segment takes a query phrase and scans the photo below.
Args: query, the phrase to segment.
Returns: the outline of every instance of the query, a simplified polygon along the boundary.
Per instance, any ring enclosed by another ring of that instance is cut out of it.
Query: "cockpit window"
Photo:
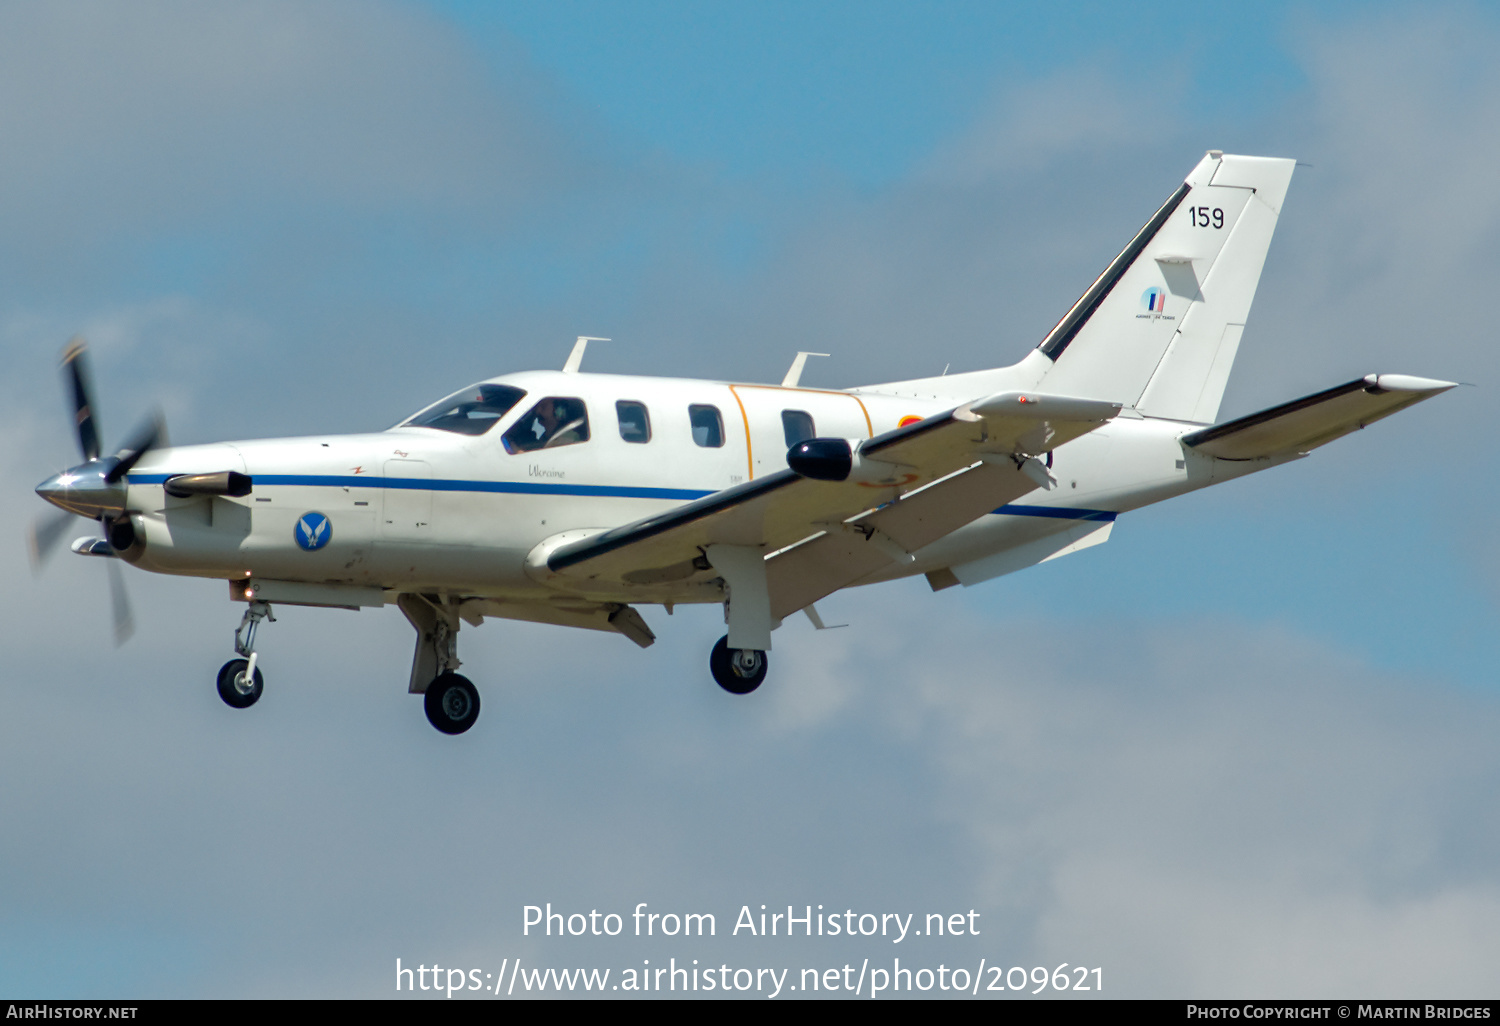
[[[526,395],[524,390],[508,385],[478,384],[454,394],[405,421],[401,426],[422,426],[474,436],[482,435],[492,427]]]
[[[511,453],[526,452],[569,445],[588,441],[590,436],[586,407],[582,399],[569,397],[549,397],[541,400],[518,420],[503,436],[504,447]]]

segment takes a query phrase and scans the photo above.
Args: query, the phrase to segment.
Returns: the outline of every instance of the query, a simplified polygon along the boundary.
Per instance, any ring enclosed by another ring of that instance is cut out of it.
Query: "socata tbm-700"
[[[65,355],[85,462],[42,483],[36,492],[67,512],[102,521],[104,538],[79,538],[72,550],[163,573],[228,579],[231,599],[248,604],[217,687],[226,704],[247,708],[262,694],[255,630],[277,604],[356,608],[397,604],[418,633],[409,686],[438,730],[457,735],[473,725],[481,703],[473,684],[456,672],[459,625],[497,617],[617,632],[643,648],[655,641],[639,606],[722,602],[728,629],[709,657],[713,678],[729,692],[748,694],[764,680],[773,631],[787,615],[803,610],[820,627],[814,602],[841,588],[924,573],[934,589],[976,583],[1105,541],[1121,512],[1302,457],[1317,446],[1451,387],[1452,383],[1376,373],[1234,421],[1214,423],[1295,162],[1210,152],[1035,350],[1011,367],[833,391],[797,387],[806,354],[800,354],[780,386],[579,373],[586,339],[579,339],[563,370],[509,374],[462,389],[385,432],[163,448],[153,423],[114,456],[102,456],[79,345]],[[39,554],[59,540],[70,518],[56,514],[33,529]],[[124,612],[113,562],[118,627]]]

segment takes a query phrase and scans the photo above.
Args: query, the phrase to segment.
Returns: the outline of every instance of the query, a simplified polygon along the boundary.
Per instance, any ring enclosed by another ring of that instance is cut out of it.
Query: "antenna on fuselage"
[[[799,351],[781,383],[781,387],[797,387],[808,357],[812,356],[827,357],[831,354],[805,352]]]
[[[588,343],[592,341],[612,341],[608,338],[579,336],[562,369],[564,373],[577,373],[580,368]]]

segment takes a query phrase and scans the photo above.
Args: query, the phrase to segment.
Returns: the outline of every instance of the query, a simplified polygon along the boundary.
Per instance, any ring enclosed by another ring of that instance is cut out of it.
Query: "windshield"
[[[526,391],[509,385],[477,384],[454,394],[431,406],[399,425],[404,427],[421,426],[475,436],[484,434],[524,397]]]

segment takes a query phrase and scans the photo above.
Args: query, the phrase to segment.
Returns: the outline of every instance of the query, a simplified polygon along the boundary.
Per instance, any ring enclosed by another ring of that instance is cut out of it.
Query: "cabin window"
[[[699,447],[719,448],[724,444],[724,432],[722,418],[717,407],[710,405],[690,405],[689,410],[693,440]]]
[[[502,437],[506,450],[511,453],[528,452],[586,442],[590,437],[587,413],[584,401],[575,397],[549,397],[541,400],[519,419]]]
[[[784,410],[781,415],[786,445],[789,449],[799,443],[817,437],[813,417],[808,412],[792,410]]]
[[[525,391],[509,385],[477,384],[450,396],[415,415],[398,426],[421,426],[475,436],[482,435],[491,428],[525,396]]]
[[[645,443],[650,441],[651,435],[650,423],[648,410],[644,404],[636,401],[620,400],[616,404],[620,435],[624,441],[632,443]]]

